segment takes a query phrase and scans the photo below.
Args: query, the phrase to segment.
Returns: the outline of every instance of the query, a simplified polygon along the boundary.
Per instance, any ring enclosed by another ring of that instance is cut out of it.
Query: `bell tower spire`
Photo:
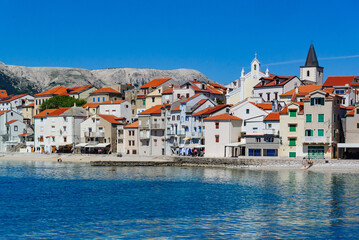
[[[306,60],[305,65],[300,67],[300,79],[308,84],[319,84],[319,85],[323,84],[323,70],[324,68],[319,66],[319,64],[313,43],[311,43]]]

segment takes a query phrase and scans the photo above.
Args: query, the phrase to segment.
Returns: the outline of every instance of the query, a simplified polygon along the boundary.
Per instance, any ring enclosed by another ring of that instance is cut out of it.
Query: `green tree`
[[[47,109],[55,109],[63,107],[71,107],[75,105],[76,103],[76,106],[82,106],[87,103],[86,102],[84,99],[76,99],[69,96],[63,95],[65,96],[56,96],[49,99],[42,103],[40,107],[40,111],[43,111]]]

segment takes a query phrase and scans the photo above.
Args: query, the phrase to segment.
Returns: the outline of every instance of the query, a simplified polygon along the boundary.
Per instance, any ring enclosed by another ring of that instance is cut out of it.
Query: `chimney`
[[[299,90],[298,87],[295,87],[295,94],[298,94]]]

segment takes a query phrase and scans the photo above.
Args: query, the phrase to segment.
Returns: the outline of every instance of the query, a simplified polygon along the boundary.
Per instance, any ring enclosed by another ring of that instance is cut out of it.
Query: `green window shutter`
[[[324,136],[324,129],[318,129],[318,136]]]
[[[324,105],[324,98],[321,98],[320,102],[321,100],[321,105]]]
[[[306,114],[306,122],[312,122],[312,114]]]
[[[296,146],[296,139],[294,138],[290,138],[289,141],[289,146]]]
[[[289,152],[289,157],[294,158],[296,157],[296,152]]]
[[[143,105],[147,105],[145,103],[145,100],[143,100]]]
[[[296,110],[290,110],[290,117],[296,117]]]
[[[314,105],[314,98],[311,98],[311,105]]]
[[[296,125],[292,124],[293,125],[289,125],[289,128],[290,132],[296,132]]]
[[[324,122],[324,114],[318,114],[318,122]]]
[[[313,136],[313,130],[310,130],[310,136]]]

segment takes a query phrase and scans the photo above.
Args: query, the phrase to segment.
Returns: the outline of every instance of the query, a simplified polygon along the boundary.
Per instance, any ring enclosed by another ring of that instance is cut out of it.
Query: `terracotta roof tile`
[[[161,108],[165,106],[163,105],[157,105],[152,107],[148,109],[147,109],[144,111],[138,114],[141,115],[156,114],[160,114],[161,112]]]
[[[180,106],[176,106],[178,107],[173,108],[171,111],[180,111]]]
[[[85,103],[87,104],[83,105],[83,108],[89,107],[90,108],[96,108],[101,104],[99,103]]]
[[[173,88],[170,88],[166,90],[161,94],[169,94],[173,93]]]
[[[209,115],[218,111],[224,108],[229,107],[232,105],[222,104],[220,105],[218,105],[213,107],[209,107],[205,109],[193,114],[194,116],[203,115]]]
[[[198,93],[194,95],[189,98],[183,100],[182,103],[185,103],[199,96],[200,95],[202,94],[200,93]]]
[[[242,120],[242,119],[235,116],[231,115],[228,113],[223,113],[225,114],[217,115],[205,118],[204,120]]]
[[[325,82],[324,81],[323,87],[343,86],[346,86],[344,85],[349,84],[354,80],[355,76],[329,76]]]
[[[34,107],[34,105],[36,104],[33,103],[23,106],[25,108],[30,107]]]
[[[259,82],[256,86],[255,84],[254,88],[268,87],[273,86],[280,86],[284,85],[296,76],[279,76],[275,75],[275,76],[267,78],[265,77],[260,78],[261,81],[261,79],[265,80],[269,80],[263,85],[262,86],[262,82]],[[277,84],[277,80],[281,81]]]
[[[257,103],[256,106],[265,110],[272,110],[272,103]]]
[[[137,99],[141,99],[146,97],[146,95],[137,95]]]
[[[155,79],[147,83],[140,87],[140,88],[144,88],[157,87],[170,80],[172,78],[161,78],[159,79]]]
[[[138,120],[134,122],[125,126],[124,128],[138,128],[139,122]]]
[[[120,104],[125,102],[125,100],[119,100],[115,101],[106,101],[99,103],[100,105],[107,104],[105,105],[110,104]]]
[[[18,120],[11,120],[11,121],[4,123],[7,125],[8,125],[17,121]]]
[[[7,91],[5,90],[0,90],[0,99],[8,97]]]
[[[298,87],[298,93],[295,93],[296,90],[294,89],[285,93],[280,95],[281,97],[284,96],[293,96],[295,94],[302,96],[304,96],[308,94],[313,91],[320,89],[323,86],[321,85],[303,85]]]
[[[101,88],[97,90],[92,92],[93,93],[115,93],[119,94],[121,93],[117,91],[112,88]]]
[[[53,88],[40,93],[33,95],[36,96],[53,95],[68,95],[67,88],[62,86],[58,86],[58,87]]]
[[[98,116],[99,116],[105,120],[113,124],[122,124],[121,122],[117,121],[118,118],[113,115],[98,114]]]
[[[354,109],[346,113],[346,116],[354,116]]]
[[[278,121],[280,120],[280,116],[279,112],[271,112],[271,114],[270,112],[264,120],[265,121]]]
[[[0,102],[1,103],[10,102],[19,98],[26,96],[28,94],[22,94],[18,95],[13,95],[9,96],[1,101]]]
[[[56,116],[57,116],[63,113],[69,109],[70,109],[69,107],[67,108],[51,109],[47,109],[34,116],[34,118],[39,117]]]
[[[94,86],[92,85],[86,85],[82,86],[78,86],[71,88],[69,88],[70,94],[79,93],[88,89]]]

